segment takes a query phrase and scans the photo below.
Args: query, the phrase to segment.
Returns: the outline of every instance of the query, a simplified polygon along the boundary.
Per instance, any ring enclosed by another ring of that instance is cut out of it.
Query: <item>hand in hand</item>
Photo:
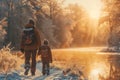
[[[24,49],[20,49],[21,52],[24,53]]]
[[[52,61],[49,62],[52,63]]]

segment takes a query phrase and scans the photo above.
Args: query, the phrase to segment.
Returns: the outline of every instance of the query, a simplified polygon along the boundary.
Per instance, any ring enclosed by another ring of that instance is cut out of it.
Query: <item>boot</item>
[[[26,68],[24,74],[24,75],[28,75],[29,69],[30,68]]]
[[[45,75],[45,72],[42,72],[42,75]]]
[[[29,69],[30,69],[30,65],[28,64],[26,64],[24,68],[25,68],[25,70],[24,75],[28,75]]]
[[[35,72],[32,72],[31,75],[34,76],[35,76]]]
[[[49,75],[49,70],[47,70],[47,75]]]

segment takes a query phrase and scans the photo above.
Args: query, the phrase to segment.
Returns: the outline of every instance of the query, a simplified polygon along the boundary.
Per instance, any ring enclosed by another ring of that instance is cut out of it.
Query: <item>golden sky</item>
[[[65,5],[69,4],[73,3],[72,4],[76,3],[84,7],[92,18],[98,18],[100,14],[100,11],[103,5],[101,1],[102,0],[66,0],[65,3]]]

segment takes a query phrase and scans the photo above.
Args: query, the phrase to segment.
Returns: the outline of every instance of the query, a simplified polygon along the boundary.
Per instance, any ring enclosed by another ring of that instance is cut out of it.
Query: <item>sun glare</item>
[[[95,63],[94,62],[92,66],[91,64],[91,69],[89,75],[89,80],[99,80],[100,76],[104,77],[105,79],[109,74],[109,68],[107,64],[103,62],[98,62],[100,63],[96,62]]]
[[[94,19],[99,19],[100,15],[100,10],[95,10],[97,11],[93,10],[95,11],[89,10],[91,11],[88,11],[89,16]]]
[[[100,69],[93,69],[90,74],[91,77],[90,80],[99,80],[99,74],[103,71]]]
[[[94,19],[98,19],[100,16],[101,9],[103,5],[101,1],[102,0],[91,0],[93,1],[89,0],[66,0],[65,4],[75,4],[73,3],[81,5],[88,13],[90,17]]]

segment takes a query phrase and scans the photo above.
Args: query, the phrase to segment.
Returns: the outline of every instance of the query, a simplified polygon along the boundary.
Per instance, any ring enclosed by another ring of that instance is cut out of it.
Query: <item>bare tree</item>
[[[31,6],[30,6],[23,1],[25,0],[5,0],[1,1],[5,8],[4,9],[5,13],[8,13],[5,15],[3,15],[7,17],[7,21],[8,23],[7,27],[8,26],[6,30],[7,32],[6,41],[5,39],[6,43],[7,44],[11,42],[11,45],[17,48],[18,48],[20,40],[19,37],[20,39],[21,31],[24,25],[27,21],[29,17],[33,17],[33,12],[31,8]]]
[[[120,1],[118,0],[111,0],[109,1],[105,0],[101,0],[105,3],[105,8],[103,10],[103,15],[104,15],[100,20],[100,24],[107,23],[108,23],[109,28],[109,32],[108,45],[111,46],[118,46],[118,45],[120,41],[119,37],[120,37],[119,33],[120,35],[120,29],[119,31],[120,27],[120,22],[119,24],[120,16],[120,11],[119,13],[120,9],[119,6],[120,8]]]

